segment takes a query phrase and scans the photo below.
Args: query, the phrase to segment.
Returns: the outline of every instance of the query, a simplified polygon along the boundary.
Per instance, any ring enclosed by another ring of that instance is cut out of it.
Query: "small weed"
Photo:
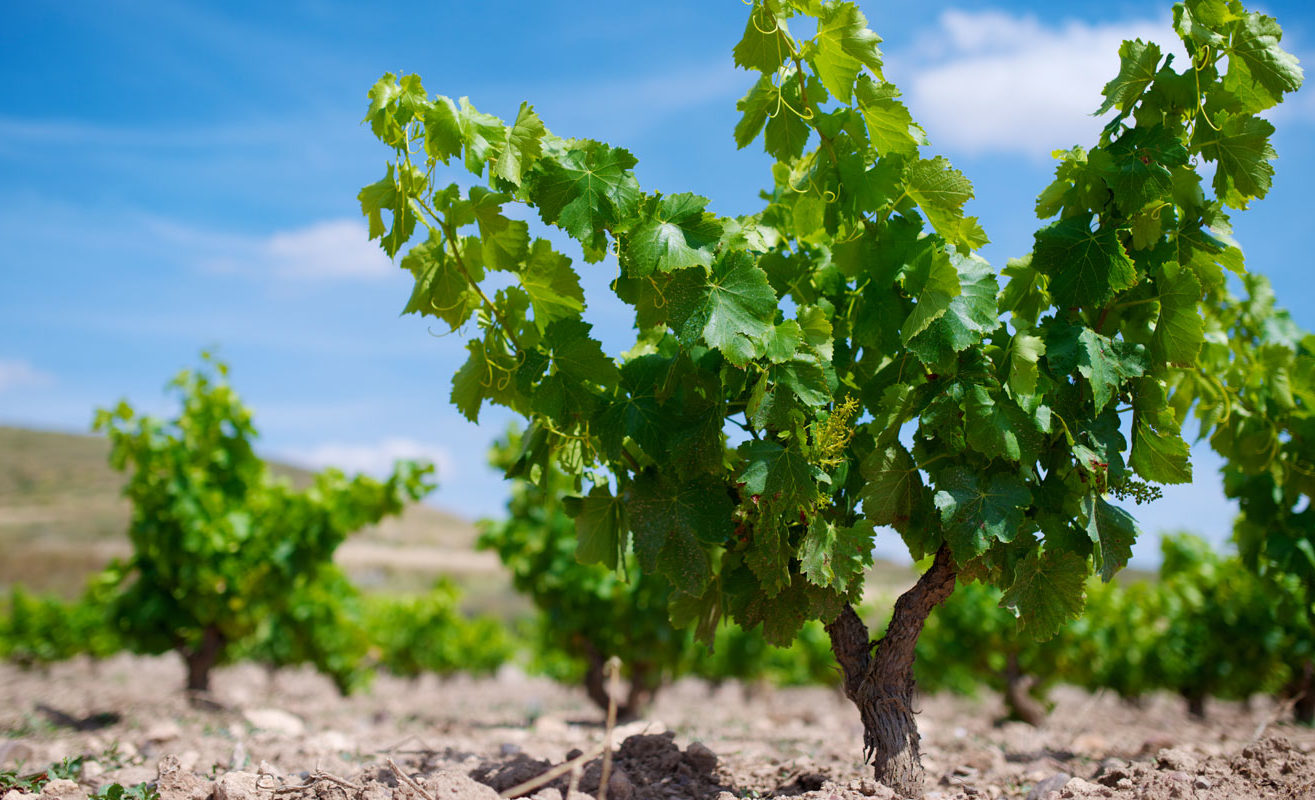
[[[147,783],[141,783],[125,788],[122,784],[114,783],[100,791],[89,796],[89,800],[159,800],[159,795],[156,789]]]

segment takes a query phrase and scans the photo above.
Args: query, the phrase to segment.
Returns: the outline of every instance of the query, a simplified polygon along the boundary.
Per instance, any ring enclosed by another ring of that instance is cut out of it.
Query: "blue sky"
[[[747,8],[735,0],[650,3],[239,3],[73,2],[9,4],[0,13],[0,408],[2,423],[85,432],[94,408],[125,397],[148,411],[169,412],[162,384],[207,346],[218,345],[263,434],[263,453],[308,464],[380,471],[397,455],[437,459],[442,486],[432,501],[470,517],[498,513],[506,495],[500,478],[484,466],[484,451],[509,418],[489,413],[476,428],[447,404],[449,377],[465,356],[459,336],[435,337],[426,322],[397,315],[409,295],[408,278],[367,242],[354,195],[381,175],[386,154],[361,124],[367,89],[383,71],[418,72],[431,93],[468,96],[479,109],[507,117],[528,99],[555,134],[600,138],[635,152],[644,189],[703,193],[718,213],[749,213],[767,179],[767,156],[733,146],[734,104],[754,79],[733,67],[729,51],[744,28]],[[994,241],[983,254],[996,265],[1030,249],[1034,196],[1051,178],[1050,150],[1093,140],[1100,87],[1116,71],[1118,42],[1139,36],[1170,43],[1169,4],[1140,2],[862,2],[871,24],[886,40],[887,76],[901,87],[933,145],[975,181],[978,199],[970,206]],[[1279,297],[1305,328],[1315,327],[1306,245],[1310,185],[1315,179],[1315,94],[1301,94],[1272,115],[1280,158],[1271,197],[1233,218],[1250,266],[1272,277]],[[1187,526],[1222,542],[1233,516],[1218,488],[1217,461],[1197,447],[1197,484],[1168,490],[1164,502],[1134,509],[1148,532]],[[1315,12],[1308,2],[1257,5],[1281,20],[1285,45],[1309,65],[1315,52]],[[612,343],[626,341],[625,317],[600,296],[616,265],[588,265],[592,320]],[[1154,562],[1154,536],[1139,543],[1138,562]]]

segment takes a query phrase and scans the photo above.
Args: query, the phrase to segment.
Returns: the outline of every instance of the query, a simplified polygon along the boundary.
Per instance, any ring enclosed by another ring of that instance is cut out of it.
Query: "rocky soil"
[[[496,678],[404,681],[381,677],[369,692],[340,699],[328,682],[309,672],[282,672],[273,676],[252,665],[219,671],[210,708],[194,707],[182,696],[183,670],[174,657],[124,657],[97,664],[81,661],[29,673],[0,664],[0,768],[28,774],[70,757],[84,758],[77,780],[51,780],[41,789],[43,800],[82,800],[114,783],[129,787],[145,783],[166,800],[492,800],[510,789],[538,800],[581,800],[598,794],[603,765],[595,756],[607,732],[582,692],[506,670]],[[1211,705],[1207,721],[1191,720],[1176,697],[1154,697],[1137,709],[1110,697],[1061,690],[1045,728],[994,722],[1001,710],[997,698],[924,697],[920,718],[929,798],[1197,798],[1315,798],[1315,731],[1286,724],[1272,701]],[[866,777],[857,712],[833,690],[719,686],[682,682],[661,695],[647,719],[616,728],[607,796],[615,800],[718,799],[795,796],[808,800],[848,800],[891,795]],[[563,764],[549,783],[522,791],[517,786]],[[31,800],[15,790],[0,800]]]

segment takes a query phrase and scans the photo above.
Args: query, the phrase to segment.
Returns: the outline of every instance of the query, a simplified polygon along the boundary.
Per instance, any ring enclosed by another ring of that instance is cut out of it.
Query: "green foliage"
[[[972,184],[942,157],[922,155],[925,138],[882,74],[878,39],[853,3],[755,2],[734,61],[760,75],[740,103],[734,140],[743,148],[759,138],[775,162],[761,212],[734,218],[710,214],[702,197],[645,193],[633,176],[634,155],[600,141],[558,138],[525,109],[511,125],[423,90],[419,77],[386,75],[371,89],[367,121],[396,158],[359,197],[372,234],[392,256],[421,228],[429,237],[402,261],[418,280],[408,311],[437,317],[455,329],[476,322],[467,362],[454,377],[451,401],[473,421],[487,401],[527,416],[530,428],[508,474],[536,484],[541,499],[572,491],[580,557],[612,568],[631,550],[643,576],[669,582],[672,615],[710,641],[722,616],[786,644],[808,619],[828,621],[861,594],[861,581],[850,580],[879,525],[892,525],[916,558],[947,548],[960,577],[998,587],[1026,629],[1049,636],[1082,609],[1086,576],[1110,578],[1125,562],[1138,530],[1108,496],[1152,497],[1156,485],[1190,481],[1189,449],[1180,432],[1187,409],[1174,392],[1206,343],[1208,312],[1223,296],[1222,266],[1241,271],[1240,252],[1219,238],[1232,209],[1264,196],[1272,173],[1269,123],[1255,116],[1302,83],[1295,60],[1280,48],[1278,24],[1235,3],[1193,0],[1175,6],[1176,28],[1191,58],[1180,70],[1158,45],[1127,42],[1101,112],[1115,112],[1093,146],[1059,153],[1055,181],[1038,197],[1039,230],[1032,253],[997,272],[973,252],[987,237],[965,210]],[[592,337],[569,260],[502,213],[519,203],[578,242],[586,262],[617,254],[616,296],[634,308],[635,347],[614,355]],[[487,185],[442,187],[443,166],[455,157]],[[849,409],[841,451],[818,435],[841,407]],[[812,17],[812,38],[796,39],[786,21]],[[1215,167],[1210,197],[1197,167]]]
[[[86,655],[96,658],[105,658],[121,650],[122,643],[106,614],[104,586],[94,582],[81,597],[71,603],[54,596],[34,596],[18,585],[12,589],[4,613],[0,617],[0,657],[26,667],[48,664]]]
[[[207,357],[203,369],[183,372],[169,384],[183,403],[180,413],[168,422],[137,414],[127,403],[97,413],[95,427],[110,436],[112,466],[129,474],[125,494],[134,506],[128,534],[134,551],[128,562],[114,564],[102,575],[111,616],[127,648],[148,654],[177,649],[189,663],[189,681],[203,683],[210,667],[236,657],[265,632],[263,655],[280,664],[308,660],[349,686],[351,648],[359,645],[325,633],[340,614],[333,607],[309,608],[297,604],[346,601],[343,578],[330,564],[334,550],[349,533],[402,510],[404,504],[429,492],[431,466],[401,461],[386,482],[362,476],[349,479],[333,468],[317,474],[309,488],[300,491],[273,477],[251,448],[256,433],[249,413],[227,381],[227,366]],[[275,630],[281,644],[269,639]]]
[[[513,655],[514,644],[505,627],[499,621],[486,617],[466,618],[460,611],[460,594],[455,584],[443,578],[428,593],[402,597],[366,596],[364,603],[364,622],[377,664],[392,674],[404,677],[415,677],[427,672],[445,676],[460,672],[479,675],[493,673]]]
[[[547,476],[536,484],[514,480],[505,521],[482,520],[479,547],[494,550],[511,573],[516,589],[530,598],[540,615],[532,629],[534,668],[561,680],[580,680],[610,657],[619,657],[629,678],[651,693],[681,672],[692,637],[674,628],[668,618],[669,586],[666,581],[635,564],[636,556],[627,550],[620,555],[627,561],[628,581],[606,566],[578,561],[577,551],[589,552],[597,546],[592,537],[575,538],[576,526],[563,505],[571,482],[561,470],[549,465]],[[491,464],[505,470],[512,467],[530,439],[511,434],[490,451]],[[578,501],[603,506],[603,511],[580,510],[577,520],[624,512],[595,494]],[[591,531],[611,523],[595,522]]]
[[[918,644],[917,676],[922,689],[970,692],[981,684],[1002,692],[1008,683],[1011,658],[1019,673],[1032,679],[1032,692],[1043,700],[1047,688],[1060,681],[1094,690],[1107,689],[1132,699],[1153,691],[1168,690],[1192,698],[1243,699],[1255,693],[1276,693],[1297,676],[1315,649],[1315,617],[1302,602],[1304,586],[1292,575],[1279,582],[1255,575],[1236,557],[1219,557],[1197,536],[1179,535],[1163,540],[1163,563],[1157,580],[1089,585],[1086,614],[1066,624],[1052,640],[1040,642],[1018,634],[998,590],[973,584],[961,585],[928,624]]]

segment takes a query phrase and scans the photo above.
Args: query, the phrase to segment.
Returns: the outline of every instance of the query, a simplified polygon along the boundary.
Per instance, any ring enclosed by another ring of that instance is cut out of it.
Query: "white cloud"
[[[914,115],[927,130],[933,146],[971,153],[1013,153],[1048,159],[1051,151],[1093,141],[1104,123],[1091,115],[1102,101],[1101,88],[1119,72],[1118,47],[1126,38],[1155,41],[1175,55],[1175,64],[1184,64],[1186,58],[1168,20],[1138,20],[1101,24],[1070,21],[1052,27],[1031,16],[1017,16],[1001,11],[970,12],[953,10],[942,13],[935,32],[924,38],[915,50],[895,59],[890,74],[904,89]]]
[[[0,358],[0,394],[19,389],[40,387],[49,385],[54,382],[53,376],[36,368],[27,361],[19,359]]]
[[[454,473],[455,461],[450,451],[442,446],[401,437],[390,437],[373,444],[351,444],[331,441],[308,449],[285,451],[278,456],[293,463],[316,469],[336,467],[348,473],[364,473],[377,477],[386,477],[391,471],[396,460],[403,459],[426,460],[435,464],[440,482]]]
[[[350,279],[375,279],[393,274],[397,269],[376,243],[370,241],[365,223],[350,219],[337,219],[317,222],[306,226],[256,237],[215,233],[159,223],[168,236],[185,240],[194,252],[200,252],[199,265],[210,271],[274,278],[286,281],[299,281]]]

